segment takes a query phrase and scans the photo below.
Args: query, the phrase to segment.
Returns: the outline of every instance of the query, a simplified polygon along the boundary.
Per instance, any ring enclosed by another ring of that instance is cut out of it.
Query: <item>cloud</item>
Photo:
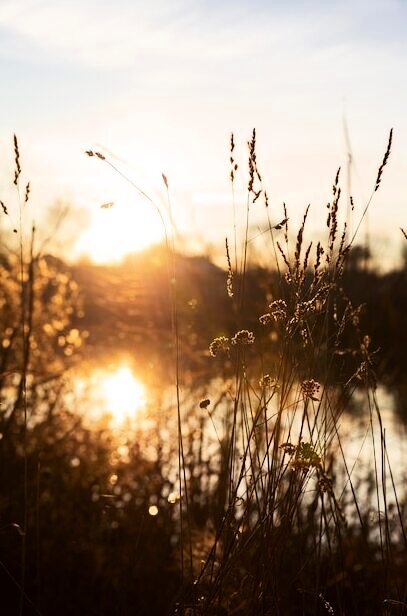
[[[12,32],[41,50],[46,50],[58,55],[62,59],[91,66],[112,67],[131,65],[137,56],[147,53],[160,45],[170,43],[172,34],[171,14],[177,12],[177,3],[171,3],[171,11],[165,3],[155,4],[121,2],[118,8],[118,3],[90,0],[81,3],[62,0],[55,2],[32,0],[12,0],[1,3],[0,12],[0,25],[7,31]]]
[[[292,2],[288,3],[270,2],[188,2],[184,0],[158,0],[147,2],[143,0],[70,0],[3,0],[0,6],[0,26],[5,34],[13,34],[35,49],[48,52],[55,58],[84,66],[108,69],[137,67],[141,69],[147,65],[171,60],[180,62],[242,60],[249,56],[272,53],[288,57],[300,51],[322,50],[347,41],[359,46],[368,36],[385,37],[387,41],[403,40],[400,17],[407,15],[404,5],[394,0],[371,0],[368,4],[364,2]],[[3,53],[13,53],[11,48],[5,49],[3,44]]]

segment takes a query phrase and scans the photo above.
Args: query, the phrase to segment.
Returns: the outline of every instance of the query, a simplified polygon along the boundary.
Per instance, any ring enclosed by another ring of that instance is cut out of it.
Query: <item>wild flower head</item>
[[[254,343],[255,339],[254,334],[248,330],[240,330],[233,336],[232,340],[232,344],[237,345],[250,345]]]
[[[214,339],[211,343],[209,347],[210,356],[215,357],[221,353],[228,353],[230,349],[230,339],[224,336],[221,336]]]
[[[301,442],[296,449],[295,459],[291,462],[291,466],[296,470],[308,471],[310,468],[319,466],[321,463],[321,458],[316,452],[314,447],[311,443],[307,443]]]
[[[297,448],[295,445],[289,442],[287,442],[282,444],[281,443],[280,447],[285,453],[291,456],[296,452]]]
[[[259,322],[263,325],[268,325],[272,323],[273,323],[274,320],[271,314],[270,313],[266,313],[259,317]]]
[[[301,383],[301,392],[305,398],[309,398],[315,401],[318,401],[317,395],[321,387],[320,383],[312,379],[310,380],[306,380]]]

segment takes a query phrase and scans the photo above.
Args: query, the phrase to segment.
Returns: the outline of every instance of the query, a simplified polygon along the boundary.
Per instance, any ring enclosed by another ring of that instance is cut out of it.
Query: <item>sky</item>
[[[305,206],[311,202],[310,233],[322,233],[332,182],[339,164],[345,172],[348,146],[343,125],[346,121],[353,159],[351,185],[356,207],[351,223],[354,227],[373,187],[391,126],[395,132],[391,158],[361,234],[369,233],[373,250],[381,262],[398,256],[402,245],[400,226],[407,226],[407,113],[407,3],[403,0],[280,1],[178,0],[0,0],[0,158],[2,162],[0,198],[13,199],[8,186],[13,167],[12,134],[18,134],[24,175],[31,183],[31,211],[39,228],[48,224],[48,209],[56,203],[69,204],[72,210],[58,241],[71,258],[86,253],[100,261],[118,258],[161,237],[163,232],[156,210],[108,165],[84,154],[85,149],[97,149],[108,155],[111,161],[164,208],[166,199],[161,173],[168,177],[173,215],[181,239],[198,250],[221,244],[234,231],[229,177],[229,138],[234,131],[240,166],[236,183],[238,223],[244,219],[247,141],[254,126],[258,136],[258,161],[270,199],[270,214],[277,223],[282,217],[282,201],[286,202],[294,226],[299,222]],[[253,228],[263,229],[264,205],[253,206]],[[112,202],[114,207],[101,209],[99,205]]]

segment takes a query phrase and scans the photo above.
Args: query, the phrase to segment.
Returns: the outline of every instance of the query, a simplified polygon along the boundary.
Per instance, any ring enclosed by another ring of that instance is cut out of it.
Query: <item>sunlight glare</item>
[[[112,373],[105,376],[101,382],[101,394],[107,409],[111,413],[113,421],[118,424],[133,419],[138,411],[144,408],[146,402],[145,395],[145,390],[143,384],[135,378],[131,370],[126,366],[122,366]]]
[[[120,198],[112,201],[113,205],[107,200],[108,207],[99,207],[94,210],[90,226],[81,235],[75,247],[76,254],[89,256],[93,262],[100,264],[121,261],[125,255],[145,249],[153,244],[161,241],[164,235],[163,225],[157,213],[152,206],[141,201]]]

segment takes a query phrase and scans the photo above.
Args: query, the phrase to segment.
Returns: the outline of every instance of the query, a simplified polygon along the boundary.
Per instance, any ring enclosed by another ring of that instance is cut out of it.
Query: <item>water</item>
[[[65,399],[67,404],[79,408],[89,425],[98,425],[103,420],[113,432],[120,433],[131,430],[147,434],[156,429],[163,447],[167,447],[169,440],[176,440],[177,422],[175,388],[153,383],[143,375],[142,365],[124,356],[111,361],[85,365],[72,374],[70,390]],[[337,420],[335,429],[333,421],[330,426],[333,442],[337,442],[338,433],[342,449],[335,447],[339,470],[337,480],[345,491],[349,486],[349,478],[355,481],[377,474],[381,484],[382,468],[382,438],[385,442],[384,468],[387,497],[394,500],[391,472],[398,495],[403,495],[405,491],[407,448],[406,426],[401,421],[396,409],[396,397],[383,386],[379,386],[376,393],[383,429],[381,433],[379,417],[369,396],[361,390],[355,392],[352,405],[353,409],[345,411]],[[215,455],[227,427],[225,418],[232,405],[232,384],[213,378],[207,383],[181,388],[181,406],[184,439],[193,432],[198,440],[201,436],[198,431],[205,431],[204,459]],[[288,408],[284,415],[281,443],[290,438],[294,443],[299,431],[299,407],[294,413]],[[212,401],[208,409],[199,409],[199,401],[207,397]],[[268,417],[273,416],[273,402],[269,402]],[[382,505],[383,494],[376,505],[376,509]],[[149,452],[154,458],[153,445]],[[343,458],[346,462],[347,472],[344,467]],[[215,400],[219,403],[214,411]]]

